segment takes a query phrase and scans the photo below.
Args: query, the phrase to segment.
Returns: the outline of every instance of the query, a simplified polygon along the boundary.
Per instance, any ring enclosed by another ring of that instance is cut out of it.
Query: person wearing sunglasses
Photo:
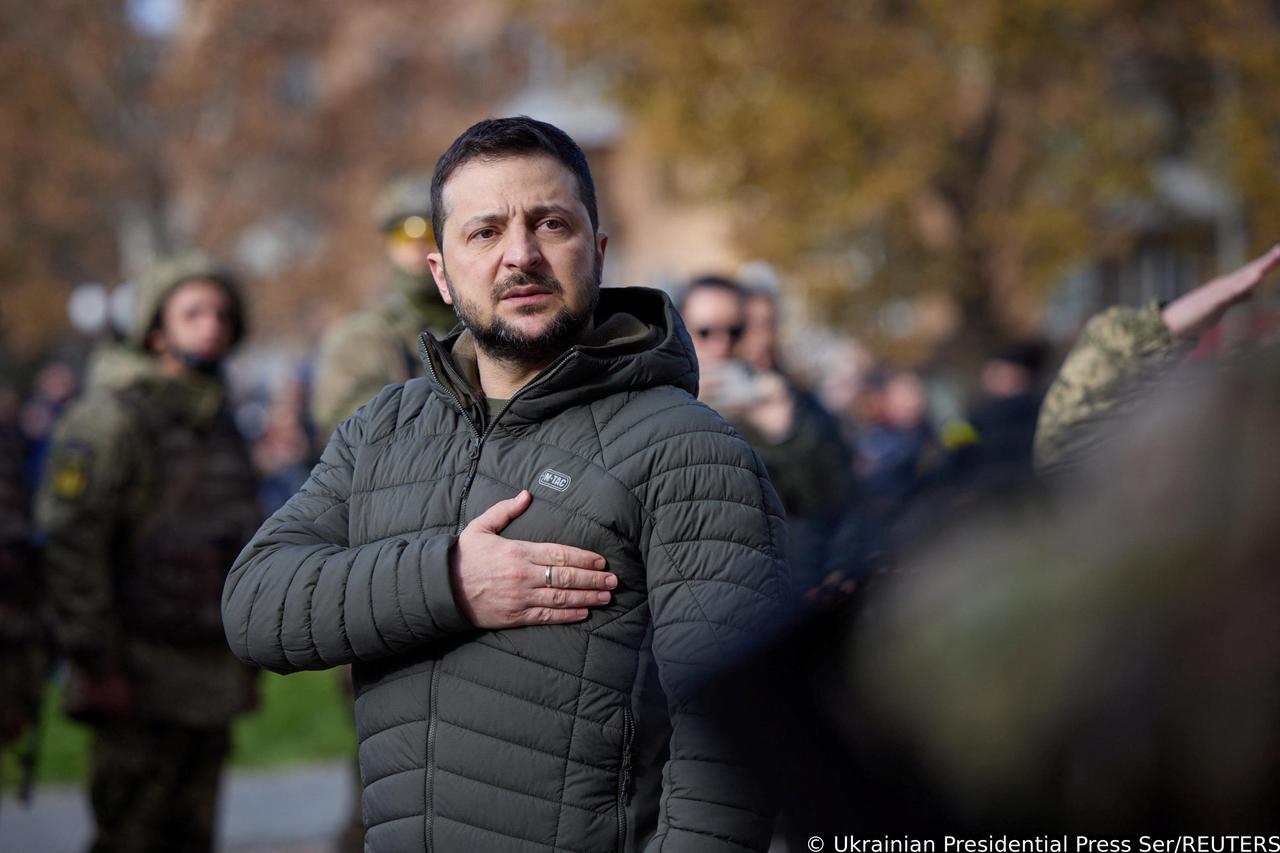
[[[872,530],[854,481],[851,450],[842,436],[837,420],[807,391],[787,375],[777,359],[778,294],[744,287],[738,280],[718,275],[705,275],[692,280],[681,295],[680,308],[700,363],[699,399],[716,409],[754,448],[766,466],[787,511],[790,546],[789,555],[796,592],[812,603],[844,595],[852,589],[852,580],[868,572],[878,548],[878,535]]]
[[[427,330],[443,335],[456,325],[456,314],[440,297],[430,273],[427,256],[437,249],[431,231],[430,175],[414,174],[391,181],[375,204],[375,218],[383,236],[392,285],[384,298],[339,321],[326,332],[318,349],[311,412],[319,440],[327,440],[339,423],[386,385],[404,382],[421,373],[417,352],[417,336]]]

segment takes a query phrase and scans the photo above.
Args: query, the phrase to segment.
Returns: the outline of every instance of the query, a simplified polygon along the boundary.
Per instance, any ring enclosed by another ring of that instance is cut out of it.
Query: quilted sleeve
[[[456,538],[448,535],[394,537],[354,547],[348,545],[348,508],[356,448],[362,442],[365,416],[376,399],[340,425],[304,486],[262,526],[236,560],[224,587],[222,607],[224,627],[231,649],[244,662],[280,672],[325,668],[384,657],[452,637],[473,627],[455,604],[449,578],[449,552]]]
[[[694,424],[685,426],[686,434],[656,441],[643,498],[651,518],[646,550],[646,566],[653,623],[653,649],[672,722],[669,758],[665,766],[658,827],[647,851],[765,851],[769,846],[776,812],[769,795],[760,789],[758,769],[730,743],[701,690],[711,677],[743,659],[747,653],[772,637],[788,606],[790,585],[786,560],[786,528],[782,507],[759,459],[750,446],[708,410],[693,413]]]

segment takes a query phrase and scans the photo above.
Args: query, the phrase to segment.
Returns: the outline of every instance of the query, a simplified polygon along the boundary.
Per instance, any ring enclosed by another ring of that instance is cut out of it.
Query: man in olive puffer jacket
[[[353,664],[367,850],[375,851],[742,851],[768,848],[774,811],[748,756],[733,752],[708,709],[707,679],[771,636],[789,599],[784,517],[758,456],[719,416],[696,400],[697,366],[688,336],[668,297],[651,289],[599,289],[605,246],[584,154],[568,136],[549,124],[520,118],[482,121],[465,132],[440,159],[433,180],[436,282],[463,324],[443,341],[421,336],[426,377],[385,388],[339,427],[306,485],[263,526],[238,559],[225,587],[222,613],[230,646],[243,660],[280,672]],[[659,789],[660,801],[632,794]]]

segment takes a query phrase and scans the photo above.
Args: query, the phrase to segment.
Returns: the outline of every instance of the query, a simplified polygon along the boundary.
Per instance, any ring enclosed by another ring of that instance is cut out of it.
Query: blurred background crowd
[[[236,425],[251,445],[264,513],[279,507],[304,481],[342,410],[378,389],[326,388],[315,380],[335,331],[354,310],[411,296],[427,277],[430,209],[417,199],[437,155],[460,130],[484,116],[526,114],[561,126],[588,152],[611,245],[604,284],[659,286],[676,299],[699,356],[703,396],[759,450],[789,512],[795,583],[810,607],[844,609],[865,581],[904,566],[927,566],[958,528],[968,536],[951,554],[992,571],[1016,549],[1005,537],[1043,497],[1031,456],[1044,395],[1088,319],[1111,306],[1164,306],[1267,249],[1280,232],[1280,6],[1270,0],[978,0],[966,3],[804,0],[785,4],[671,0],[389,0],[268,4],[237,0],[53,0],[40,6],[0,0],[0,431],[22,452],[15,476],[29,495],[39,485],[57,416],[85,388],[96,353],[129,335],[134,284],[156,257],[193,246],[220,255],[243,277],[248,335],[225,370]],[[1265,290],[1184,347],[1193,364],[1259,345],[1280,325],[1280,302]],[[937,748],[960,784],[1005,795],[1007,778],[965,756],[959,733]],[[942,676],[942,652],[907,642],[893,665]],[[962,595],[929,587],[909,605],[886,608],[887,637],[918,607]],[[75,780],[85,761],[73,756],[39,778]],[[1033,523],[1018,544],[1024,559],[1045,541]],[[1233,403],[1204,392],[1199,405],[1226,412]],[[341,754],[342,729],[319,752]],[[811,648],[843,649],[840,632]],[[328,688],[322,702],[340,709],[343,694]],[[972,624],[955,624],[955,636],[976,637]],[[1178,461],[1199,451],[1173,444]]]

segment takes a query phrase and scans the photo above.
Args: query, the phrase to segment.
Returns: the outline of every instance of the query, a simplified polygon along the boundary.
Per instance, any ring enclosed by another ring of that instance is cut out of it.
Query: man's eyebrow
[[[566,218],[573,218],[573,212],[572,208],[562,205],[556,204],[545,204],[543,205],[537,205],[529,208],[529,214],[536,219],[551,214],[557,215]]]
[[[493,213],[480,214],[470,218],[463,222],[462,227],[464,231],[468,231],[475,227],[482,225],[486,225],[499,224],[505,222],[508,217],[504,214],[495,212]]]
[[[552,203],[531,206],[527,212],[529,218],[540,219],[549,215],[553,215],[568,219],[574,219],[574,212],[573,208],[563,205]],[[499,212],[492,212],[476,215],[464,221],[461,227],[465,232],[481,226],[494,225],[505,223],[508,219],[508,214]]]

